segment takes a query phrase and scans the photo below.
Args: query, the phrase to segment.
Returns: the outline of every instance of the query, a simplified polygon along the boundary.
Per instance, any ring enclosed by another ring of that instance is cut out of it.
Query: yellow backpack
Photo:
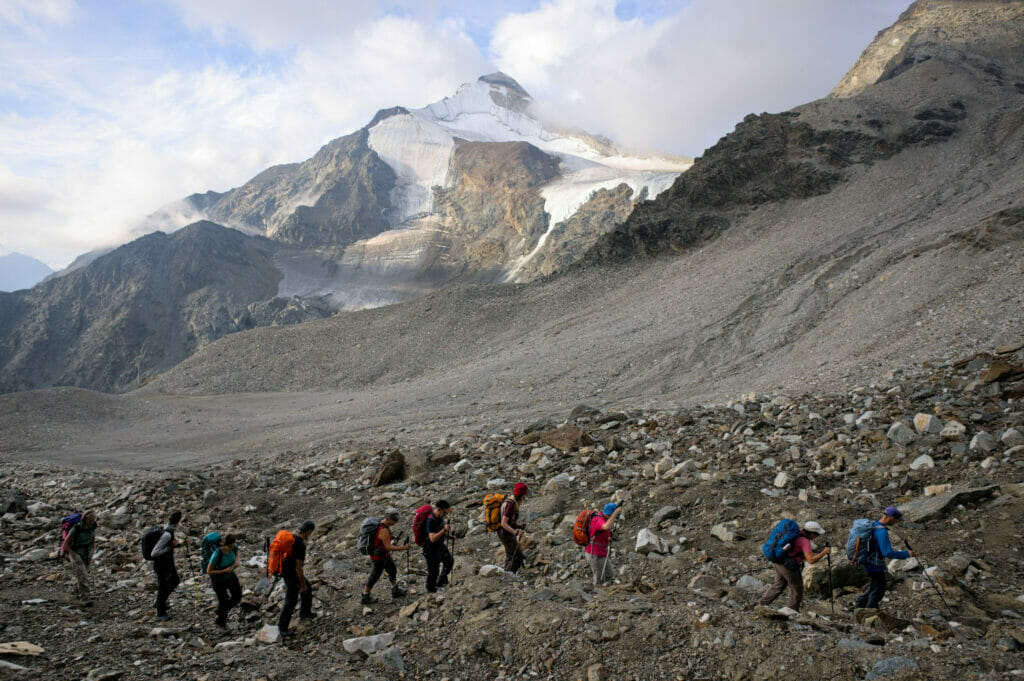
[[[499,493],[492,493],[484,497],[483,501],[485,521],[486,521],[486,528],[488,532],[494,532],[501,528],[501,507],[506,495]]]

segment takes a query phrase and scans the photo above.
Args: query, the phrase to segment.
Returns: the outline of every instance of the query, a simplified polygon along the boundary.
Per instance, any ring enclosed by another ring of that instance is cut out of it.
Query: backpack
[[[592,509],[588,509],[580,512],[576,518],[573,528],[573,539],[575,543],[581,546],[586,546],[591,543],[590,528],[592,520],[595,516],[600,515],[598,511]]]
[[[360,526],[357,544],[358,551],[363,555],[371,555],[373,550],[377,533],[382,523],[378,518],[372,517],[366,517]]]
[[[422,506],[415,511],[412,527],[414,541],[419,546],[424,546],[428,538],[426,530],[426,522],[428,517],[433,513],[433,509],[432,505],[428,504]]]
[[[770,534],[768,539],[762,546],[762,553],[771,563],[786,564],[793,562],[789,554],[800,532],[800,526],[792,519],[782,519],[776,525]]]
[[[486,530],[489,532],[495,532],[501,528],[501,510],[502,504],[505,499],[505,495],[498,493],[493,493],[484,497],[483,501]]]
[[[143,534],[140,541],[141,552],[144,560],[150,561],[154,560],[152,552],[165,530],[160,526],[153,526],[146,530]]]
[[[83,514],[79,512],[75,512],[64,517],[61,521],[61,534],[60,543],[58,549],[58,558],[64,555],[63,548],[68,535],[73,527],[81,521]]]
[[[874,530],[874,521],[867,519],[857,519],[854,522],[849,533],[846,545],[846,553],[849,560],[853,563],[859,565],[863,565],[870,554],[870,545],[873,538]]]
[[[221,540],[221,534],[214,531],[207,534],[202,538],[200,546],[201,552],[201,573],[205,574],[211,559],[215,551],[219,548]]]
[[[268,555],[267,572],[268,576],[278,577],[281,573],[284,560],[290,556],[295,542],[295,536],[289,530],[279,530],[269,545]]]

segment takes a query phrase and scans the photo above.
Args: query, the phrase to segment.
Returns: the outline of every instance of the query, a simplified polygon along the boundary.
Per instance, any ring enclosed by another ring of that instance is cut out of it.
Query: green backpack
[[[205,574],[210,561],[215,551],[219,548],[221,540],[221,534],[217,532],[210,532],[201,539],[201,573]]]

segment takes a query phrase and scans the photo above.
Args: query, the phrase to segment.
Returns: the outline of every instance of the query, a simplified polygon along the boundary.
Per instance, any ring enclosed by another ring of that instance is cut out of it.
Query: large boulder
[[[867,583],[867,576],[865,571],[859,566],[853,564],[843,555],[833,552],[832,559],[832,589],[839,589],[846,587],[860,587]],[[813,565],[807,565],[802,573],[806,594],[829,597],[829,567],[827,558]]]
[[[383,449],[377,453],[385,457],[383,462],[372,482],[373,486],[381,486],[395,481],[404,479],[405,475],[405,459],[401,451],[395,449],[385,455]]]
[[[28,511],[26,500],[23,494],[16,490],[10,489],[0,490],[0,514],[13,513],[27,513]]]
[[[542,433],[539,437],[540,441],[564,452],[576,450],[583,446],[593,445],[594,441],[587,433],[577,426],[573,425],[567,425],[557,429]]]
[[[940,517],[951,507],[961,504],[969,504],[990,497],[1000,488],[995,485],[977,488],[963,489],[930,497],[921,498],[905,504],[901,504],[900,508],[906,520],[920,523]]]

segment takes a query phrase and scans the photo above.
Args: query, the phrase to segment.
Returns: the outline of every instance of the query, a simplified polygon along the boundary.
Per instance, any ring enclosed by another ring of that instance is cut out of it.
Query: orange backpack
[[[276,535],[270,545],[268,553],[267,574],[270,576],[276,577],[280,575],[282,569],[283,561],[291,554],[294,544],[295,538],[291,531],[285,530],[281,530]]]
[[[501,528],[501,515],[502,503],[505,499],[504,495],[500,493],[493,493],[484,497],[483,501],[486,526],[487,532],[495,532]]]
[[[586,546],[591,543],[590,528],[592,520],[599,512],[595,510],[589,509],[580,512],[575,520],[573,528],[573,539],[575,543],[581,546]]]

